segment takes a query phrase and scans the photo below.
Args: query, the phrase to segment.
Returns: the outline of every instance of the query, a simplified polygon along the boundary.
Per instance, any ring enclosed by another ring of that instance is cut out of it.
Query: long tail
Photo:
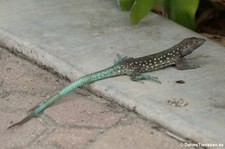
[[[100,71],[86,75],[72,82],[66,86],[64,87],[55,94],[37,106],[33,108],[30,112],[25,118],[18,122],[8,127],[8,129],[13,127],[17,125],[21,125],[23,124],[32,118],[36,116],[49,106],[66,94],[75,89],[83,85],[91,83],[95,81],[111,77],[123,74],[120,69],[120,67],[119,65],[115,65],[113,66]],[[119,70],[121,71],[118,71]]]

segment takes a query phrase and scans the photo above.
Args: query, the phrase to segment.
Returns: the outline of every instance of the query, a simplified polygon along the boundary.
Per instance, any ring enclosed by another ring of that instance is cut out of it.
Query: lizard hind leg
[[[134,81],[149,80],[156,82],[160,84],[161,84],[161,81],[156,77],[148,75],[144,76],[146,75],[141,75],[138,73],[134,73],[132,74],[131,75],[131,80]]]
[[[126,56],[122,57],[121,55],[117,53],[116,58],[114,60],[114,65],[118,64],[122,62],[127,59],[129,58]]]

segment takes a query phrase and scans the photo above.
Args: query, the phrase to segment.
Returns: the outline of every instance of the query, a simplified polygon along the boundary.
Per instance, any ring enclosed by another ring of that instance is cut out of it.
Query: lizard
[[[156,82],[161,83],[158,78],[153,76],[147,75],[142,75],[142,73],[154,71],[163,68],[173,65],[175,65],[177,69],[181,70],[188,69],[194,69],[200,67],[199,65],[191,65],[184,62],[184,57],[190,54],[204,43],[205,39],[202,38],[192,37],[191,38],[187,38],[181,41],[181,42],[170,48],[160,52],[146,56],[136,58],[130,57],[121,57],[118,53],[116,59],[114,60],[114,64],[112,66],[96,72],[88,74],[77,79],[72,82],[61,89],[53,95],[46,100],[41,103],[37,106],[31,109],[26,117],[20,121],[8,127],[8,129],[13,127],[17,125],[21,125],[23,124],[32,118],[37,116],[44,110],[58,100],[63,96],[75,89],[86,84],[89,84],[96,81],[117,76],[124,75],[130,76],[131,80],[134,81],[147,80],[151,80]]]

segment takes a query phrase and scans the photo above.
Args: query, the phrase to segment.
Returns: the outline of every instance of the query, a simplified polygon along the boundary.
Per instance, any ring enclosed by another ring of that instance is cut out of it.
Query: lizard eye
[[[194,43],[197,44],[199,42],[196,40],[194,40]]]

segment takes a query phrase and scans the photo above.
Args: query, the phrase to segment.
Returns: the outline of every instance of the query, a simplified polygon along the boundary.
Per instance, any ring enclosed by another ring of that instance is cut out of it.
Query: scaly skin
[[[17,125],[21,125],[32,118],[36,116],[49,106],[71,91],[77,88],[86,84],[89,84],[98,80],[100,80],[121,75],[126,75],[130,76],[132,81],[147,80],[151,80],[160,83],[157,77],[148,76],[140,75],[142,73],[153,71],[170,66],[171,65],[176,65],[177,68],[181,70],[184,69],[193,69],[199,67],[198,65],[188,65],[183,63],[183,57],[191,53],[205,42],[205,40],[200,38],[193,37],[185,39],[178,44],[168,49],[161,52],[146,56],[137,58],[120,57],[118,54],[114,65],[110,67],[97,72],[92,73],[84,76],[74,81],[66,86],[60,90],[55,94],[31,110],[27,117],[7,128],[9,129]]]

